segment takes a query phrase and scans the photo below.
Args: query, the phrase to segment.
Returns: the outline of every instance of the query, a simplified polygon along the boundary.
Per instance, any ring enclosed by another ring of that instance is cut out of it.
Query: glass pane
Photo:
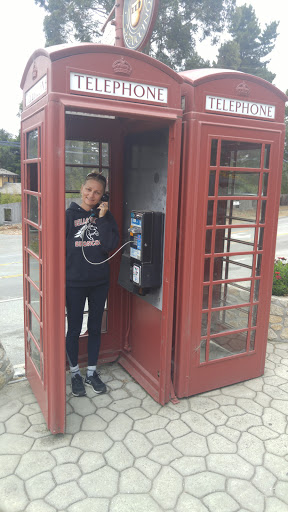
[[[31,283],[28,283],[29,295],[29,302],[31,306],[40,318],[41,318],[40,311],[40,295],[36,289],[35,289]]]
[[[258,301],[259,299],[259,292],[260,284],[260,280],[255,280],[254,289],[254,301]]]
[[[204,260],[204,281],[209,281],[210,279],[210,258],[209,260],[208,258]]]
[[[82,141],[66,140],[65,145],[65,158],[66,164],[75,165],[86,165],[99,166],[99,142],[89,141]]]
[[[212,230],[207,230],[206,235],[205,249],[205,253],[211,253],[211,249],[212,235]]]
[[[207,309],[208,307],[208,302],[209,290],[209,286],[204,286],[203,289],[203,296],[202,305],[202,309]]]
[[[242,278],[248,278],[252,276],[252,271],[253,255],[243,255],[239,256],[222,257],[215,258],[214,263],[213,281],[219,280],[228,279],[234,280]]]
[[[38,158],[38,131],[37,129],[33,131],[32,131],[27,134],[27,158],[29,159]]]
[[[263,177],[262,190],[262,194],[263,196],[267,196],[268,182],[268,175],[269,177],[268,173],[263,173]]]
[[[235,308],[227,310],[217,311],[211,311],[211,334],[217,334],[222,332],[248,328],[249,307],[243,307],[241,308]]]
[[[30,357],[32,360],[39,374],[40,376],[41,374],[41,368],[40,357],[40,353],[32,338],[29,335],[28,340],[28,348]]]
[[[28,164],[27,167],[27,189],[33,191],[38,192],[38,171],[37,164],[35,163],[31,164]]]
[[[40,161],[38,165],[39,167],[39,192],[41,192],[41,182],[42,178],[41,171],[41,163]]]
[[[27,218],[31,221],[37,224],[38,224],[38,197],[30,195],[27,195]]]
[[[66,166],[65,169],[65,190],[69,190],[77,192],[80,192],[81,186],[84,182],[86,178],[86,177],[91,171],[99,172],[99,168],[77,167]]]
[[[28,225],[28,240],[27,245],[29,249],[39,256],[39,233],[38,229],[30,225]]]
[[[250,336],[250,349],[251,351],[255,349],[255,339],[256,331],[251,331]]]
[[[264,167],[265,169],[269,169],[270,163],[270,151],[271,147],[268,143],[266,146],[265,144],[265,152],[264,163]]]
[[[261,270],[262,256],[260,253],[257,257],[256,272],[256,276],[260,276],[261,274]]]
[[[40,265],[38,260],[33,257],[29,254],[27,254],[28,260],[28,274],[31,280],[40,288],[39,275]]]
[[[258,195],[259,179],[259,173],[255,173],[253,172],[249,173],[245,172],[226,171],[221,170],[219,176],[219,185],[218,196],[227,196],[231,195],[236,196],[249,196]]]
[[[245,332],[243,333],[234,333],[227,336],[221,336],[210,340],[209,360],[214,360],[238,354],[246,352],[247,337],[247,333]]]
[[[257,323],[257,318],[258,306],[256,305],[257,306],[253,306],[252,319],[252,327],[256,327]]]
[[[223,166],[235,167],[256,168],[260,168],[261,156],[261,151],[262,147],[261,143],[240,142],[236,141],[226,141],[221,142],[221,148],[220,165]]]
[[[70,206],[71,202],[75,202],[80,205],[82,201],[81,196],[80,198],[79,192],[69,193],[66,192],[65,195],[65,209],[66,209]]]
[[[213,139],[211,143],[211,150],[210,165],[212,166],[216,166],[217,154],[218,141],[217,139]]]
[[[202,321],[201,332],[201,336],[203,336],[207,335],[207,331],[208,317],[208,313],[203,313],[202,316]]]
[[[40,324],[32,312],[29,309],[29,329],[38,344],[39,348],[40,346]]]
[[[242,199],[238,201],[236,200],[219,200],[217,204],[217,213],[216,224],[220,225],[231,224],[243,224],[256,223],[257,205],[257,200],[242,200]]]
[[[216,173],[215,171],[211,171],[209,177],[209,188],[208,195],[210,196],[214,196],[215,194],[215,181]]]
[[[109,144],[107,143],[102,143],[102,165],[105,166],[109,166]]]
[[[207,214],[207,225],[211,225],[213,222],[213,209],[214,201],[208,201]]]
[[[238,283],[224,283],[218,284],[213,286],[212,307],[221,307],[234,305],[238,305],[251,302],[250,301],[251,281],[242,281]]]
[[[39,158],[41,157],[42,153],[41,138],[41,125],[38,129],[39,140],[38,149],[39,153],[38,154]]]
[[[261,250],[263,249],[264,230],[264,228],[260,228],[259,230],[258,237],[258,249]]]
[[[206,350],[207,340],[203,340],[201,341],[200,352],[200,363],[201,363],[205,362],[206,356]]]
[[[80,192],[81,186],[85,180],[87,175],[91,172],[99,172],[99,168],[78,167],[74,167],[66,166],[65,169],[65,191],[74,191],[78,193]],[[106,189],[108,190],[108,182],[109,170],[107,169],[100,173],[107,178],[107,185]]]
[[[261,208],[260,223],[265,223],[266,209],[266,201],[262,201],[261,204]]]
[[[234,252],[244,252],[253,251],[255,234],[255,228],[229,228],[225,229],[216,229],[215,246],[215,253]]]

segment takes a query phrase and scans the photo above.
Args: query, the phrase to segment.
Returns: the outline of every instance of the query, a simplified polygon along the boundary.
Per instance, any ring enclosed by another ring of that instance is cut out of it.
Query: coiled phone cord
[[[83,229],[82,238],[82,253],[84,258],[89,264],[96,265],[100,265],[108,261],[114,257],[123,247],[132,242],[133,241],[129,241],[125,243],[114,253],[109,257],[103,261],[99,262],[92,262],[88,260],[84,252],[84,247],[83,243],[84,239],[84,235],[86,231],[88,223],[87,223],[85,227],[85,229]]]

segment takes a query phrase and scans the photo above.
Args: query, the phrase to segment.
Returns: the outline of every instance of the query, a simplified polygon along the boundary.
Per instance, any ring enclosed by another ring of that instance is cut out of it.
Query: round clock
[[[123,34],[125,46],[130,49],[139,50],[146,45],[149,39],[155,22],[159,0],[124,0],[123,15]]]

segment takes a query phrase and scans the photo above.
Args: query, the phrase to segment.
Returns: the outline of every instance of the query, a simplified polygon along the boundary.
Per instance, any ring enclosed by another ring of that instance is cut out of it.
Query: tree
[[[212,35],[214,43],[227,25],[235,6],[235,0],[160,0],[158,15],[151,39],[144,52],[163,62],[176,70],[190,69],[197,67],[208,67],[210,62],[202,60],[195,49],[196,41]],[[46,11],[44,22],[44,28],[47,46],[75,41],[88,42],[99,42],[102,34],[100,28],[115,3],[115,0],[35,0],[35,3],[43,7]]]
[[[16,173],[20,176],[21,172],[20,149],[20,135],[15,137],[3,129],[0,129],[0,168],[11,171]]]
[[[266,68],[270,61],[267,57],[274,48],[277,35],[278,22],[273,21],[262,30],[261,29],[254,10],[251,5],[245,5],[236,8],[232,16],[232,21],[229,30],[232,40],[223,43],[219,50],[217,62],[213,64],[218,68],[234,69],[258,76],[272,82],[276,76]]]

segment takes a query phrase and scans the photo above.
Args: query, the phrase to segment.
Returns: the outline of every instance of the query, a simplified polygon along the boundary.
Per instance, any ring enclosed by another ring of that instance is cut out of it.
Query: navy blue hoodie
[[[104,217],[98,218],[91,216],[92,210],[88,212],[82,208],[77,203],[72,202],[70,206],[66,211],[66,286],[95,286],[109,282],[109,263],[106,262],[100,265],[93,265],[87,262],[84,257],[82,251],[82,242],[85,255],[90,262],[101,262],[108,258],[108,253],[116,248],[119,242],[119,234],[117,224],[109,209],[106,213]],[[83,243],[82,240],[83,230],[87,226],[84,234]]]

